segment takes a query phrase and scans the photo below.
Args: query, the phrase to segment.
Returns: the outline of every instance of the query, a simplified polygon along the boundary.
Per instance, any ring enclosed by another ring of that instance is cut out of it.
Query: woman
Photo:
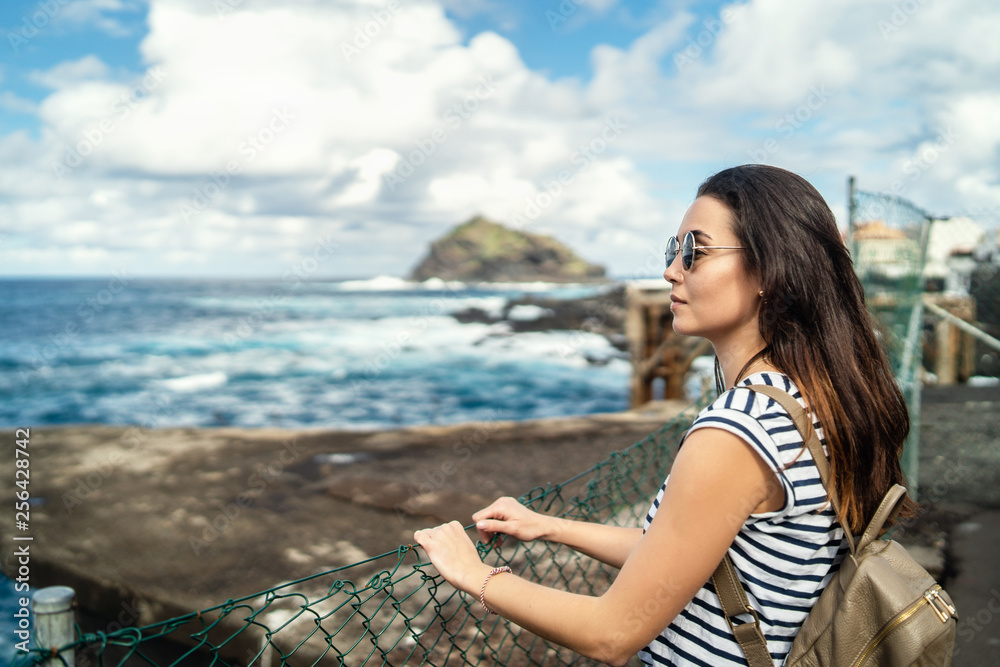
[[[903,481],[898,457],[910,425],[905,404],[876,336],[859,281],[830,210],[818,192],[800,176],[771,166],[751,165],[724,170],[704,181],[667,250],[666,280],[670,282],[674,331],[710,340],[717,354],[717,382],[724,377],[726,391],[697,417],[641,529],[597,525],[540,515],[505,497],[472,516],[483,540],[502,533],[523,541],[543,539],[564,544],[621,570],[606,593],[596,598],[547,588],[483,564],[459,522],[419,531],[414,536],[444,578],[455,587],[482,600],[484,606],[536,634],[602,662],[621,665],[638,652],[646,664],[747,665],[709,579],[727,551],[758,614],[771,658],[781,665],[798,630],[847,548],[810,454],[787,413],[774,402],[739,385],[770,384],[785,389],[809,409],[826,450],[847,522],[859,534],[892,484]]]

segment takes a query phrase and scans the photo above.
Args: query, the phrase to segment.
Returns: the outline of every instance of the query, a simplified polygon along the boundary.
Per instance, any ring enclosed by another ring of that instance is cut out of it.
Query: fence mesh
[[[257,594],[141,628],[126,628],[110,633],[78,633],[78,641],[56,650],[41,648],[17,655],[16,666],[36,665],[50,658],[60,663],[57,651],[72,649],[77,655],[76,667],[95,665],[217,665],[221,666],[326,665],[577,665],[589,662],[572,652],[522,631],[500,617],[484,615],[477,600],[459,593],[441,579],[414,545],[405,545],[374,558],[284,584]],[[640,441],[561,484],[531,490],[520,499],[531,508],[553,515],[634,527],[640,524],[672,461],[672,451],[695,414],[696,404]],[[531,580],[580,593],[598,595],[605,591],[613,578],[613,569],[560,545],[534,541],[506,546],[478,545],[485,561],[508,566]]]
[[[868,307],[874,316],[897,379],[906,399],[911,419],[911,432],[903,451],[902,464],[911,494],[918,498],[921,383],[923,315],[922,300],[927,243],[932,217],[910,202],[895,196],[852,189],[850,207],[850,233],[848,241],[855,261],[855,269],[864,286]]]
[[[912,494],[918,496],[918,462],[921,433],[921,388],[925,380],[949,383],[966,381],[975,376],[1000,377],[1000,349],[962,332],[924,306],[928,301],[996,338],[1000,338],[1000,211],[982,211],[933,216],[909,201],[890,195],[851,189],[850,242],[857,272],[864,285],[869,307],[878,322],[897,377],[907,399],[913,427],[902,458]],[[928,369],[929,375],[923,376],[922,369]]]

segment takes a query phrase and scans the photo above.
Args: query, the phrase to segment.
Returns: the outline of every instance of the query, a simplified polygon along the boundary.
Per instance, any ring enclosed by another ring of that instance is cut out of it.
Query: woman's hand
[[[422,547],[437,570],[452,586],[464,592],[478,597],[481,585],[491,568],[483,563],[474,545],[459,522],[453,521],[434,528],[419,530],[414,533],[414,539]]]
[[[550,537],[556,529],[557,520],[553,517],[535,512],[527,508],[511,497],[502,497],[487,507],[473,514],[472,518],[476,523],[476,527],[483,542],[488,542],[497,534],[509,535],[521,541],[530,541]]]

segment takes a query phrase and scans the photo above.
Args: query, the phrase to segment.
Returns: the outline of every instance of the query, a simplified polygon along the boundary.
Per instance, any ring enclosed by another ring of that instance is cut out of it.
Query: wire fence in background
[[[947,384],[974,380],[980,383],[996,382],[1000,374],[1000,350],[993,339],[1000,338],[1000,211],[976,211],[944,216],[931,214],[907,200],[888,194],[857,190],[850,184],[850,228],[849,241],[857,272],[864,285],[869,308],[876,317],[897,378],[905,394],[913,426],[903,454],[903,465],[912,493],[918,497],[918,463],[921,432],[921,388],[925,381]],[[967,334],[941,315],[951,314],[988,336]]]
[[[855,190],[851,179],[850,184],[850,223],[848,243],[855,261],[855,269],[864,286],[868,307],[874,316],[896,377],[906,399],[911,419],[911,432],[903,449],[902,464],[911,494],[918,498],[920,424],[921,374],[923,355],[923,291],[928,237],[930,232],[932,217],[911,202],[892,195]]]

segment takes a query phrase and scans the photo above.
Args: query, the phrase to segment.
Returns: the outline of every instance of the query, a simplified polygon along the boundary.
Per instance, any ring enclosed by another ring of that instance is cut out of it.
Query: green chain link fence
[[[341,568],[334,569],[200,611],[140,628],[125,628],[111,633],[77,633],[78,640],[67,646],[18,654],[17,666],[37,665],[51,658],[54,664],[64,664],[57,653],[71,648],[77,655],[76,667],[95,665],[202,665],[271,667],[278,665],[569,665],[589,662],[574,653],[518,629],[500,617],[484,615],[477,600],[458,593],[440,577],[415,546],[404,545],[391,552]],[[674,448],[695,414],[696,404],[650,435],[562,484],[532,490],[520,499],[530,507],[549,514],[620,525],[640,525],[669,468]],[[485,561],[508,566],[531,580],[584,594],[599,595],[609,587],[615,570],[560,545],[539,542],[514,544],[502,549],[480,544]]]
[[[898,380],[905,394],[913,425],[902,459],[911,493],[919,498],[919,444],[921,436],[921,407],[922,369],[935,370],[942,354],[954,355],[955,380],[962,382],[976,375],[981,383],[1000,376],[1000,350],[986,338],[960,334],[957,346],[940,345],[942,336],[955,335],[947,321],[942,321],[940,303],[965,316],[961,319],[987,335],[1000,339],[1000,211],[965,212],[946,216],[932,215],[907,200],[887,194],[856,190],[850,185],[850,245],[859,277],[864,285],[869,307],[878,322]],[[985,446],[984,433],[969,431],[951,434],[955,453],[976,451]]]
[[[855,190],[851,179],[850,184],[850,223],[848,243],[855,261],[855,269],[864,286],[868,307],[874,316],[897,379],[906,399],[911,418],[911,432],[904,448],[902,464],[911,494],[918,497],[921,379],[920,372],[923,354],[923,296],[927,243],[932,217],[909,201],[892,195]]]

